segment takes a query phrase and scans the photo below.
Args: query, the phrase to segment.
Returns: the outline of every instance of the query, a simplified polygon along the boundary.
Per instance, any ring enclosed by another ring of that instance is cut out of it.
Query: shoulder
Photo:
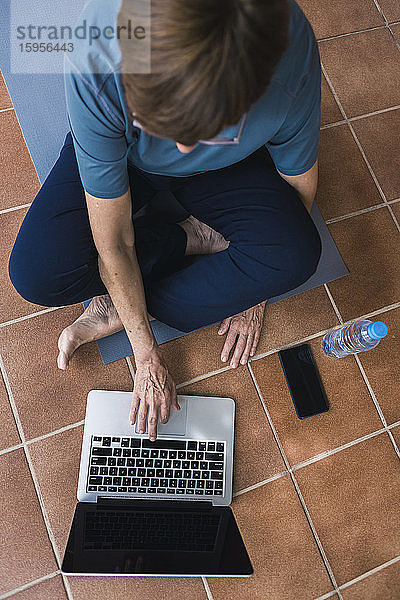
[[[93,84],[95,80],[99,86],[108,74],[119,71],[121,60],[121,55],[117,35],[117,19],[121,0],[89,0],[84,6],[78,18],[74,24],[72,32],[73,51],[68,54],[66,62],[68,70],[68,62],[72,70],[82,75]]]
[[[313,30],[308,20],[300,7],[295,0],[289,0],[290,14],[289,34],[290,40],[289,46],[281,58],[275,70],[272,80],[283,90],[292,97],[296,96],[298,90],[305,76],[312,71],[320,69],[319,55],[317,44]]]

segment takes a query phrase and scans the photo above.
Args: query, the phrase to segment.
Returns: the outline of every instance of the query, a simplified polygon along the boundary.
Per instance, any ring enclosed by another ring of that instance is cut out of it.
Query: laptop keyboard
[[[147,495],[162,494],[173,496],[224,496],[225,455],[226,449],[224,441],[215,441],[171,439],[158,439],[153,443],[148,438],[92,436],[87,484],[87,492],[108,493],[131,493]]]
[[[220,519],[220,515],[211,515],[206,513],[176,512],[146,511],[128,512],[120,511],[106,511],[88,512],[85,516],[85,530],[84,549],[125,550],[190,551],[213,551],[215,544]]]

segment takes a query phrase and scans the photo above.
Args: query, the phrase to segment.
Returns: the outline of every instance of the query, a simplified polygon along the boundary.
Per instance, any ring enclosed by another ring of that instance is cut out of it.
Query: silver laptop
[[[136,426],[128,424],[132,392],[92,390],[88,395],[77,494],[78,500],[62,565],[62,572],[69,575],[250,576],[253,569],[231,510],[235,403],[229,398],[177,395],[181,411],[171,410],[168,424],[158,424],[157,441],[151,442],[146,434],[139,434]]]

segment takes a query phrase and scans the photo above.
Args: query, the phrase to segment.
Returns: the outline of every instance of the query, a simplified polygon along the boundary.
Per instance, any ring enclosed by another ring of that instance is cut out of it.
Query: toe
[[[68,365],[68,360],[66,354],[61,349],[57,358],[57,362],[58,368],[65,371]]]
[[[65,370],[67,367],[70,359],[75,350],[79,344],[76,338],[73,334],[73,326],[70,326],[64,329],[59,337],[58,342],[59,354],[57,358],[57,363],[59,368]]]

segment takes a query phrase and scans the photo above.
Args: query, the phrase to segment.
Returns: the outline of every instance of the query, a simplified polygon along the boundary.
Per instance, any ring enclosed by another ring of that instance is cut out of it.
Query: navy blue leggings
[[[273,296],[279,295],[300,285],[315,272],[321,253],[321,241],[317,230],[296,191],[278,174],[266,149],[261,148],[245,159],[227,167],[188,177],[161,176],[143,172],[127,163],[132,194],[136,251],[143,276],[148,312],[161,321],[183,331],[190,331],[222,320]],[[68,134],[58,159],[28,211],[17,236],[9,262],[9,275],[16,290],[28,301],[45,306],[61,306],[73,304],[107,292],[99,274],[97,252],[91,232],[83,189],[70,133]],[[179,204],[189,213],[221,233],[230,243],[227,250],[211,255],[200,256],[191,261],[185,259],[186,235],[180,226],[162,219],[136,218],[145,205],[161,190],[172,192]]]

